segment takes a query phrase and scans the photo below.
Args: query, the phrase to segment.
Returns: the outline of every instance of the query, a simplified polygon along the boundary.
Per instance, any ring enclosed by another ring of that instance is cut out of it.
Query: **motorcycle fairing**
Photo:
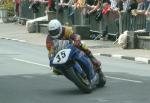
[[[79,73],[80,74],[82,74],[84,70],[85,74],[86,73],[89,80],[92,80],[95,75],[95,74],[92,63],[91,63],[90,59],[86,56],[84,52],[73,46],[74,45],[69,44],[67,47],[67,49],[70,49],[71,50],[69,55],[68,57],[68,61],[65,62],[61,64],[53,64],[53,62],[54,58],[50,59],[50,65],[51,65],[57,69],[61,70],[63,72],[64,69],[68,69],[71,65],[75,70],[75,71]],[[75,63],[67,63],[70,61],[78,61]],[[81,63],[83,67],[80,66]]]
[[[71,51],[71,49],[62,49],[64,50],[60,50],[55,56],[53,60],[53,64],[62,64],[66,63],[69,57],[69,55]]]

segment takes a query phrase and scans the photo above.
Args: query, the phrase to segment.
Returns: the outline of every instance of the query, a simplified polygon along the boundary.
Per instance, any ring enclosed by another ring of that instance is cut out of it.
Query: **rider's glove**
[[[81,41],[79,40],[74,40],[73,43],[74,46],[79,47],[82,45]]]

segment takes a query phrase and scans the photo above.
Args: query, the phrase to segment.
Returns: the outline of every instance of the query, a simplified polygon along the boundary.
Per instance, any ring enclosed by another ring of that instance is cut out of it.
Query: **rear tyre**
[[[66,69],[64,72],[64,75],[70,80],[74,83],[75,83],[75,84],[82,92],[87,93],[91,93],[92,92],[92,88],[91,84],[88,80],[83,78],[81,75],[76,72],[75,72],[73,68],[68,68],[70,69]]]

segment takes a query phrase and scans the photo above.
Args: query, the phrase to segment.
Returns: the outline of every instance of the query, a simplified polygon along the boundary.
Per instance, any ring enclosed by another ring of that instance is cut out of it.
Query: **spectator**
[[[119,15],[121,12],[122,10],[123,12],[123,1],[121,0],[116,0],[117,3],[115,8],[112,8],[111,10],[114,14],[118,15],[118,18],[115,19],[115,23],[117,28],[116,37],[117,38],[118,38],[120,33],[119,30]]]
[[[129,0],[122,0],[123,4],[123,12],[126,12],[128,10],[129,6]]]
[[[100,0],[96,0],[91,4],[87,3],[86,6],[87,12],[89,15],[96,11],[99,7],[101,2]]]
[[[67,6],[71,6],[75,8],[84,7],[86,2],[86,0],[69,0],[67,3],[62,0],[60,1],[61,5]]]
[[[118,13],[122,12],[126,12],[129,8],[130,2],[132,0],[116,0],[117,2],[116,8],[114,9],[113,10],[113,11],[117,11]]]
[[[117,0],[110,0],[111,4],[111,9],[115,9],[117,5]]]
[[[67,6],[73,6],[76,1],[77,0],[69,0],[67,4],[69,5]]]
[[[128,9],[131,9],[130,5],[131,6],[131,1],[134,2],[133,1],[135,0],[131,0],[130,1],[128,0],[116,0],[117,2],[116,8],[112,9],[113,12],[118,13],[118,18],[115,19],[115,23],[117,27],[116,39],[117,38],[118,38],[120,34],[121,31],[119,31],[119,14],[120,16],[122,12],[126,12],[130,10]],[[128,16],[129,16],[131,15],[126,15],[121,18],[125,18],[124,17],[126,18]]]
[[[137,0],[138,4],[137,9],[132,10],[132,15],[136,16],[139,15],[143,14],[144,15],[146,11],[146,6],[144,2],[144,0]]]
[[[132,10],[137,9],[138,4],[136,0],[130,0],[129,5],[129,9],[128,7],[127,12],[129,12],[129,14]]]
[[[146,4],[145,6],[144,0],[137,0],[138,4],[137,10],[145,10],[146,8]]]
[[[109,0],[105,0],[104,2],[103,0],[103,8],[102,12],[103,16],[102,20],[101,24],[102,22],[102,31],[101,40],[107,40],[108,38],[108,27],[110,26],[108,26],[110,22],[109,15],[109,11],[112,9],[110,8],[111,6],[110,7],[111,3]]]
[[[147,18],[146,25],[146,31],[149,31],[150,33],[150,3],[145,13],[146,17],[147,16],[146,20]]]
[[[74,16],[75,11],[76,7],[75,6],[76,0],[65,0],[67,1],[61,0],[59,4],[57,4],[61,7],[66,7],[67,5],[68,9],[68,18],[69,16],[71,20],[71,24],[74,24],[75,23]]]
[[[95,1],[96,0],[86,0],[86,4],[90,5],[94,5]]]
[[[86,0],[76,0],[75,6],[78,8],[83,7],[85,6]]]
[[[111,2],[108,0],[96,0],[94,4],[95,5],[88,5],[87,3],[86,7],[89,11],[88,10],[88,14],[90,14],[98,10],[99,8],[100,10],[102,6],[104,9],[107,5],[108,3],[110,6]]]
[[[150,0],[147,0],[146,3],[146,10],[147,8],[146,12],[150,12]]]
[[[60,8],[63,7],[68,6],[69,11],[68,14],[68,15],[71,19],[72,24],[75,24],[75,20],[74,15],[76,9],[81,8],[82,8],[82,11],[84,11],[84,7],[85,7],[86,0],[69,0],[63,1],[65,0],[61,0],[59,4]]]
[[[144,0],[145,6],[146,4],[146,9],[147,9],[150,3],[150,0]]]
[[[47,0],[29,0],[29,2],[38,2],[36,1],[43,3],[47,3],[49,1]]]
[[[49,11],[56,11],[55,5],[55,1],[53,0],[48,0],[48,7]]]
[[[150,3],[145,13],[145,15],[150,15]]]
[[[122,0],[116,0],[117,4],[116,3],[116,8],[113,8],[112,10],[119,13],[119,12],[123,10],[123,4]]]
[[[88,15],[89,15],[93,13],[93,12],[97,12],[96,11],[100,13],[98,16],[99,16],[99,19],[96,18],[96,20],[100,21],[101,19],[102,27],[102,32],[101,39],[103,40],[107,39],[108,27],[108,12],[110,11],[110,7],[111,3],[109,0],[99,0],[94,3],[97,5],[88,5],[87,3],[86,8],[88,9],[88,13],[87,11]],[[103,15],[105,15],[104,19],[103,16]]]
[[[39,11],[40,2],[38,1],[32,1],[32,2],[29,7],[30,10],[32,10],[34,16],[34,20],[37,16],[37,14]]]
[[[15,9],[14,7],[15,11],[14,9],[15,13],[15,17],[18,17],[19,15],[20,9],[19,8],[21,0],[13,0],[13,1],[15,5]]]

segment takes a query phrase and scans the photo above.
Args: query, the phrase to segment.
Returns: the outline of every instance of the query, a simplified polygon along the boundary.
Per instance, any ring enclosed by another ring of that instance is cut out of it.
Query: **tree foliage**
[[[7,9],[8,11],[8,16],[13,16],[14,14],[14,5],[13,0],[1,0],[0,3],[0,9]]]

